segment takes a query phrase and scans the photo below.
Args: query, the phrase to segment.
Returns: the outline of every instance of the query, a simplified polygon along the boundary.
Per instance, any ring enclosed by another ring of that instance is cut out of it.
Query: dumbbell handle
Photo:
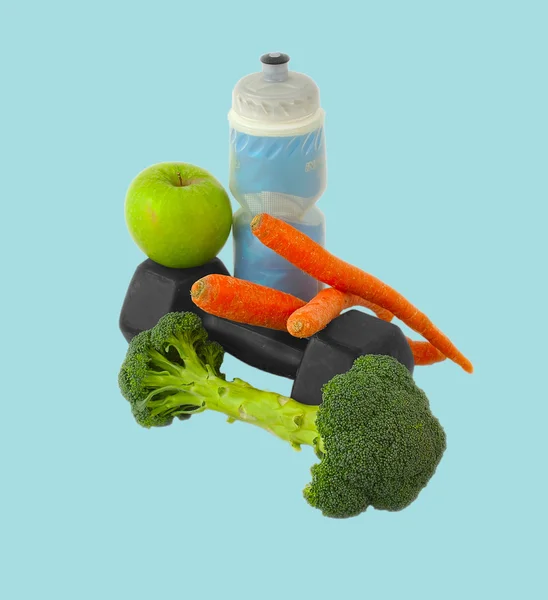
[[[221,344],[228,353],[247,364],[275,375],[295,379],[297,371],[301,363],[308,340],[296,338],[286,332],[237,323],[208,314],[204,312],[201,316],[210,339],[214,340]]]
[[[203,266],[184,269],[173,269],[162,266],[149,259],[141,263],[137,268],[129,285],[120,315],[119,325],[122,333],[128,342],[141,331],[152,328],[166,312],[189,311],[196,313],[202,320],[210,338],[219,342],[228,353],[249,365],[276,375],[294,379],[307,346],[307,341],[296,338],[286,332],[236,323],[206,313],[192,302],[190,291],[192,285],[196,280],[213,273],[229,275],[228,270],[219,258],[215,258]]]

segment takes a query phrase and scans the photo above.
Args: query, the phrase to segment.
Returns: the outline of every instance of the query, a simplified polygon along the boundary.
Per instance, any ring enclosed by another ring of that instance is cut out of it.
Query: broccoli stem
[[[228,417],[230,422],[239,421],[250,423],[262,428],[290,443],[293,448],[299,450],[302,444],[312,446],[318,456],[323,456],[323,444],[315,425],[318,407],[301,404],[292,399],[276,393],[259,390],[242,380],[236,378],[232,381],[227,381],[217,376],[211,369],[205,370],[194,368],[196,364],[188,364],[183,368],[171,365],[170,371],[148,373],[143,384],[153,389],[145,400],[151,410],[166,413],[176,414],[201,412],[207,409],[222,413]],[[176,392],[165,395],[166,391]]]
[[[217,392],[206,397],[206,408],[222,413],[228,416],[231,421],[238,420],[256,425],[270,432],[291,444],[293,448],[300,450],[301,445],[308,445],[313,447],[318,454],[323,452],[323,445],[315,424],[318,407],[301,404],[292,399],[279,394],[255,389],[247,383],[239,379],[228,382],[218,378],[213,389]]]
[[[157,351],[148,351],[156,370],[149,370],[143,381],[144,386],[153,391],[143,400],[152,412],[175,415],[198,413],[208,409],[225,414],[230,422],[239,421],[250,423],[260,427],[286,441],[296,450],[300,450],[301,445],[311,445],[318,456],[322,457],[324,453],[323,442],[317,430],[315,423],[318,407],[302,404],[292,399],[276,393],[256,389],[243,380],[236,378],[232,381],[227,381],[218,375],[210,366],[201,362],[194,348],[173,339],[173,345],[176,349],[182,362],[174,362]]]

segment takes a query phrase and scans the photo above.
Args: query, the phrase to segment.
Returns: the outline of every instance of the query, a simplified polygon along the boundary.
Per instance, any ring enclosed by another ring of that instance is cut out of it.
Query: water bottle
[[[324,112],[320,106],[319,89],[312,79],[304,74],[290,71],[288,67],[289,56],[281,53],[272,53],[261,56],[262,71],[247,76],[238,81],[233,91],[232,107],[229,113],[230,138],[229,183],[231,192],[241,206],[234,216],[233,234],[234,250],[234,276],[281,290],[307,301],[317,294],[322,285],[267,248],[251,234],[250,223],[254,215],[265,212],[282,219],[303,232],[321,245],[325,244],[325,217],[315,204],[326,188],[326,155],[324,129]]]

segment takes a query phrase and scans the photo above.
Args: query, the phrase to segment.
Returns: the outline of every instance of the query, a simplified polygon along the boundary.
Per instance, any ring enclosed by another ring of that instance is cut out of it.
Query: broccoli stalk
[[[126,359],[120,373],[120,383],[123,394],[130,400],[135,418],[144,427],[169,425],[175,417],[183,419],[206,410],[212,410],[225,414],[230,422],[241,421],[254,424],[276,435],[298,449],[303,444],[316,447],[319,441],[319,435],[314,425],[318,407],[304,405],[282,395],[256,389],[241,379],[227,381],[219,370],[223,355],[223,348],[215,342],[208,341],[199,317],[192,313],[171,313],[162,318],[153,330],[142,332],[131,341]]]
[[[192,313],[169,313],[155,327],[136,336],[131,342],[119,376],[121,392],[130,403],[137,422],[145,427],[170,425],[174,418],[187,419],[193,414],[209,410],[225,414],[231,422],[238,420],[256,425],[276,435],[298,449],[303,445],[311,445],[321,462],[312,467],[312,482],[305,487],[304,496],[309,503],[331,517],[349,517],[361,513],[369,506],[387,510],[400,510],[412,502],[434,473],[445,448],[445,434],[440,424],[430,411],[427,397],[415,384],[408,370],[392,357],[371,355],[358,358],[348,372],[335,377],[324,386],[322,406],[308,406],[281,395],[256,389],[238,378],[228,382],[220,371],[223,357],[223,347],[208,339],[199,317]]]
[[[315,423],[318,407],[303,405],[290,398],[274,393],[256,389],[240,379],[235,379],[231,382],[219,380],[219,387],[204,398],[204,406],[202,410],[209,409],[226,414],[230,423],[237,420],[254,424],[266,430],[291,444],[293,448],[299,450],[302,445],[310,445],[316,450],[317,454],[321,454],[321,439],[316,428]]]
[[[298,449],[302,444],[314,446],[319,436],[315,426],[315,421],[318,407],[303,405],[292,399],[276,393],[256,389],[241,379],[236,378],[232,381],[227,381],[213,371],[211,367],[202,368],[196,364],[193,355],[185,351],[181,356],[185,362],[185,367],[175,364],[170,367],[164,366],[169,374],[152,372],[145,377],[144,384],[150,391],[143,405],[153,418],[170,415],[175,416],[188,415],[210,410],[222,413],[228,417],[229,422],[240,421],[251,423],[269,431]],[[152,353],[151,367],[163,365],[156,353]],[[142,423],[146,426],[153,424],[145,418]]]

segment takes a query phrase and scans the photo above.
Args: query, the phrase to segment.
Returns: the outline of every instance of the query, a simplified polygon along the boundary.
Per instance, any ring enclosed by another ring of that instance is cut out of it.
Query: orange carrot
[[[383,309],[374,304],[364,300],[357,296],[343,293],[333,288],[326,288],[318,293],[313,299],[301,308],[296,310],[287,320],[287,330],[296,337],[310,337],[324,328],[339,315],[341,311],[352,306],[363,306],[372,310],[380,318],[387,321],[392,320],[393,314]],[[429,365],[443,361],[446,357],[429,342],[407,339],[414,357],[414,362],[416,366]]]
[[[208,313],[239,322],[281,330],[289,329],[289,324],[293,316],[300,313],[310,305],[291,295],[263,286],[235,278],[218,274],[213,274],[200,279],[192,286],[191,295],[194,303]],[[355,305],[361,305],[376,311],[388,321],[394,316],[390,313],[356,296],[342,293],[329,288],[319,293],[314,300],[332,297],[343,307],[330,319],[315,330],[308,328],[309,336],[322,329],[345,308]],[[418,342],[408,339],[417,366],[431,364],[446,359],[443,355],[427,342]],[[342,304],[338,300],[342,298]]]
[[[308,274],[340,291],[357,295],[388,310],[412,329],[421,335],[447,357],[461,366],[466,372],[473,373],[472,363],[458,350],[448,337],[439,330],[426,315],[421,312],[403,296],[377,278],[336,257],[301,232],[285,222],[270,215],[263,213],[254,217],[251,223],[252,232],[263,244]]]
[[[345,309],[357,305],[366,307],[373,311],[380,318],[388,322],[394,317],[391,313],[374,304],[354,295],[341,292],[333,288],[327,288],[322,290],[311,300],[301,308],[297,309],[287,320],[287,329],[293,336],[303,338],[310,337],[324,328]]]
[[[357,306],[361,306],[369,309],[380,319],[389,322],[394,318],[394,315],[389,311],[375,304],[356,295],[351,294],[347,294],[348,298],[348,307]]]
[[[204,277],[194,283],[191,289],[191,296],[194,303],[207,313],[238,322],[280,330],[285,330],[288,317],[296,310],[304,306],[305,302],[294,296],[271,288],[229,276],[217,274],[212,274]]]
[[[431,365],[445,360],[447,358],[430,343],[425,341],[417,341],[407,338],[409,344],[413,354],[414,360],[414,364],[417,366],[422,366]]]

